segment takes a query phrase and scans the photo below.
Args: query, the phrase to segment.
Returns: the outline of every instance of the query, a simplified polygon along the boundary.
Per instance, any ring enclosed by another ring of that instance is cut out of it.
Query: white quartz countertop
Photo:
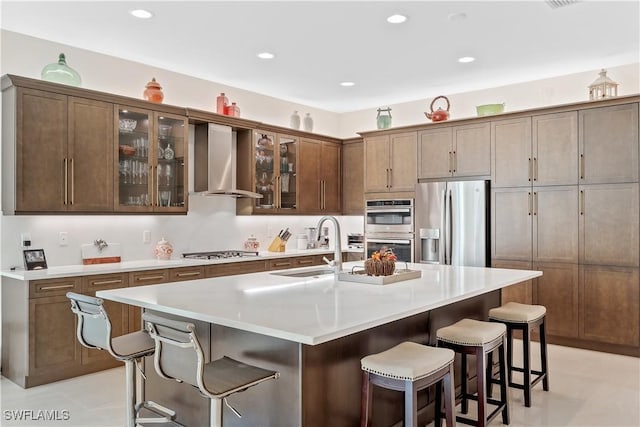
[[[414,264],[409,264],[410,269],[423,271],[421,278],[384,285],[376,285],[339,281],[332,274],[308,278],[285,277],[266,272],[96,292],[98,297],[157,311],[310,345],[320,344],[364,330],[492,291],[543,275],[538,271]],[[363,262],[350,262],[344,265],[345,271]],[[287,272],[310,270],[319,267],[310,267],[303,269],[287,270]]]
[[[36,280],[102,274],[119,273],[131,271],[137,271],[205,265],[253,261],[263,259],[283,258],[301,256],[307,256],[334,253],[333,249],[310,249],[308,250],[287,250],[283,252],[259,252],[259,256],[243,257],[211,260],[175,258],[170,260],[163,261],[152,259],[103,264],[85,265],[80,264],[60,266],[53,266],[46,269],[29,271],[22,269],[0,271],[0,276],[23,280]],[[346,248],[341,252],[357,252],[362,253],[363,249],[354,249]]]

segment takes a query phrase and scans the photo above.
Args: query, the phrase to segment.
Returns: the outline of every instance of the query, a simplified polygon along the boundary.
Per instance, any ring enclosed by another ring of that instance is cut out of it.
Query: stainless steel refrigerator
[[[416,262],[424,263],[489,267],[489,181],[455,181],[420,183],[415,186],[415,229],[416,233],[415,256]]]

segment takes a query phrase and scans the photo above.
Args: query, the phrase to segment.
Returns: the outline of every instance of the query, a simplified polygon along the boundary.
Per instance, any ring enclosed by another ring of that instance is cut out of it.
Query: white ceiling
[[[590,70],[640,62],[640,1],[585,1],[554,9],[544,1],[264,1],[140,1],[130,2],[100,1],[42,2],[1,0],[1,26],[5,29],[158,67],[299,103],[336,112],[350,111],[415,100]],[[156,15],[151,20],[140,20],[128,14],[129,10],[140,7],[150,10]],[[387,24],[386,17],[395,12],[409,16],[406,23],[398,25]],[[266,61],[255,57],[261,51],[275,52],[276,59]],[[472,56],[478,59],[470,64],[457,63],[460,56]],[[449,20],[448,15],[460,12],[467,14],[465,20]],[[355,81],[354,87],[341,87],[339,81]]]

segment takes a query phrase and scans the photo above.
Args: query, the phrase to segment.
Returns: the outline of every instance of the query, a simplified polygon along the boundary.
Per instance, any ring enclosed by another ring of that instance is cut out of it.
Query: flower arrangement
[[[377,251],[372,254],[371,258],[367,259],[364,264],[366,274],[372,276],[388,276],[393,274],[395,270],[395,261],[398,259],[391,249],[383,247],[380,251]]]

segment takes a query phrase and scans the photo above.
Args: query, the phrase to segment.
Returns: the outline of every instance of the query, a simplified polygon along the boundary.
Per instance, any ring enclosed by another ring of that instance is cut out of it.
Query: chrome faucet
[[[323,216],[319,221],[317,225],[317,230],[322,230],[322,226],[324,222],[328,220],[332,222],[334,226],[335,233],[334,242],[334,260],[330,261],[325,257],[322,258],[327,264],[333,268],[337,280],[338,275],[342,269],[341,242],[341,235],[340,226],[336,218],[332,216]],[[318,241],[321,237],[321,233],[318,233]]]

